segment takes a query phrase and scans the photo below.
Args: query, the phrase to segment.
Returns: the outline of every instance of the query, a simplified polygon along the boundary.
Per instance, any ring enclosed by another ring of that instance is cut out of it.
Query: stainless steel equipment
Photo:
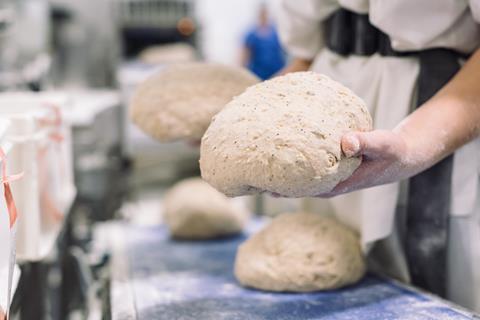
[[[46,79],[51,61],[49,53],[49,36],[50,32],[49,13],[49,6],[47,1],[22,0],[17,1],[7,0],[0,1],[0,91],[15,89],[32,89],[37,90],[42,86]]]
[[[54,57],[52,76],[53,84],[58,88],[91,88],[106,87],[111,88],[115,86],[114,70],[117,63],[119,48],[116,31],[115,18],[112,13],[114,0],[87,0],[81,1],[59,0],[50,0],[52,11],[52,22],[54,26],[52,34],[52,42]]]
[[[126,57],[134,57],[142,50],[147,47],[152,45],[176,42],[187,42],[195,45],[195,41],[197,26],[194,17],[194,0],[116,0],[116,8],[118,25],[123,46],[123,55]]]

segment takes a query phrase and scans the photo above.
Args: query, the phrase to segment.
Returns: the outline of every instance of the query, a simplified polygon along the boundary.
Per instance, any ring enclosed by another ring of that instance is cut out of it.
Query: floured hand
[[[318,195],[322,197],[330,197],[360,189],[393,182],[408,178],[430,167],[470,141],[480,136],[480,92],[477,87],[480,80],[480,48],[471,57],[464,65],[458,74],[432,98],[401,122],[393,131],[378,130],[367,132],[348,133],[342,139],[342,150],[347,157],[358,156],[363,157],[363,162],[348,179],[340,183],[330,193]]]
[[[363,132],[349,133],[343,136],[342,141],[342,150],[347,157],[362,157],[362,163],[348,179],[339,183],[330,193],[318,195],[321,197],[329,197],[349,192],[360,189],[372,187],[378,185],[389,183],[406,178],[415,173],[418,167],[414,162],[409,159],[409,150],[405,141],[401,135],[391,131],[379,130],[368,132]]]

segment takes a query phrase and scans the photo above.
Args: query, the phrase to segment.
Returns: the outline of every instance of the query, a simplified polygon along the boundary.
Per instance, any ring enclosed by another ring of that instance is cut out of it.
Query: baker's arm
[[[309,69],[313,60],[317,54],[324,46],[324,41],[322,27],[322,21],[338,8],[339,6],[337,1],[299,0],[279,0],[278,23],[278,30],[280,41],[286,50],[293,59],[277,75],[285,74],[290,72],[305,71]]]
[[[342,150],[348,157],[357,156],[363,156],[363,162],[350,178],[342,182],[329,194],[319,196],[332,196],[360,189],[393,182],[408,178],[430,167],[466,143],[472,140],[480,135],[480,48],[473,55],[451,81],[446,85],[432,98],[405,119],[393,131],[377,130],[363,133],[359,132],[346,134],[342,139]]]
[[[240,62],[243,67],[247,67],[250,61],[251,57],[251,51],[249,47],[245,45],[242,49],[241,52]]]
[[[312,63],[312,60],[310,59],[294,58],[281,70],[275,75],[278,76],[293,72],[296,72],[305,71],[309,70]]]

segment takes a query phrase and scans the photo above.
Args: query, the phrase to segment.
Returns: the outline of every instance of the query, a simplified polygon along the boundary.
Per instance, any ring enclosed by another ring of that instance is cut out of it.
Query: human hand
[[[326,194],[320,194],[319,197],[330,197],[361,189],[389,183],[404,179],[409,177],[420,171],[422,167],[421,158],[412,157],[414,151],[408,145],[402,135],[394,131],[380,130],[375,130],[368,132],[356,132],[348,133],[342,137],[341,145],[344,153],[347,157],[362,157],[362,163],[350,177],[340,183],[330,192]]]
[[[364,133],[348,133],[342,139],[342,149],[347,157],[356,156],[361,156],[363,161],[352,176],[337,185],[332,192],[318,196],[329,197],[363,188],[367,188],[408,178],[428,168],[447,156],[468,142],[480,136],[480,94],[477,86],[480,81],[480,50],[479,48],[465,64],[457,75],[432,98],[418,108],[406,118],[392,131],[377,130]]]
[[[298,58],[293,58],[291,62],[282,69],[272,76],[272,78],[275,77],[284,75],[292,72],[296,72],[305,71],[309,70],[311,65],[313,61],[311,60],[304,59]]]

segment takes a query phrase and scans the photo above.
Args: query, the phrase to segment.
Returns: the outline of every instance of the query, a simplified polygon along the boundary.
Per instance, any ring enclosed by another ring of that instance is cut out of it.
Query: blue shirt
[[[249,70],[250,70],[260,78],[264,80],[269,78],[285,66],[285,57],[279,41],[277,33],[273,25],[268,25],[270,26],[256,28],[248,33],[246,37],[245,44],[250,51],[250,60],[247,66]]]

